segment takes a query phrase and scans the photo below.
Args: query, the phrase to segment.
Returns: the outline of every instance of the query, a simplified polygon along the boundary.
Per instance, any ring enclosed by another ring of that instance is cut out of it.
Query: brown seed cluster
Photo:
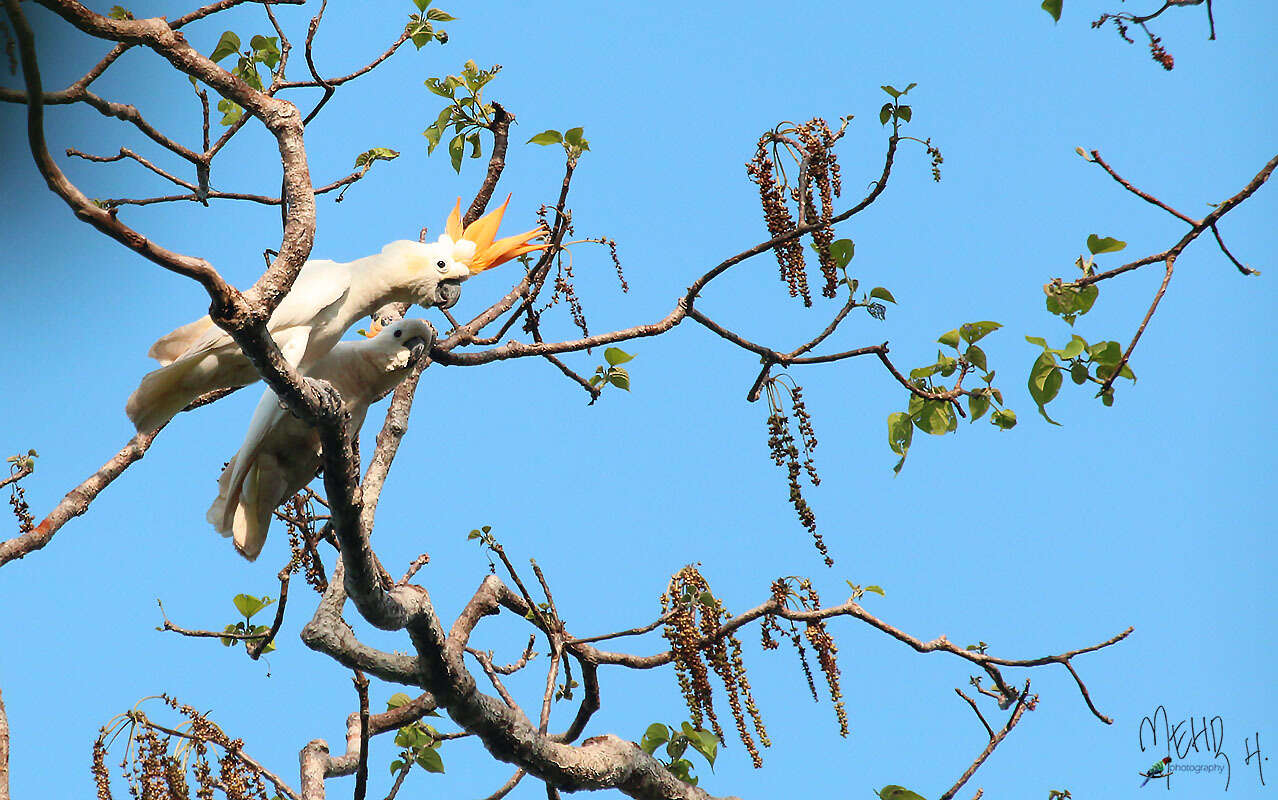
[[[783,629],[780,615],[766,614],[763,620],[763,646],[767,649],[776,649],[778,645],[773,633],[789,639],[799,657],[800,665],[814,700],[820,700],[803,641],[804,637],[816,654],[818,664],[824,676],[835,711],[841,736],[846,737],[849,731],[846,709],[840,683],[840,672],[837,662],[837,646],[822,620],[806,622],[802,633],[794,620],[785,620],[788,630]],[[788,608],[791,601],[797,602],[802,610],[813,611],[821,608],[819,594],[808,578],[785,578],[774,581],[771,587],[772,599],[782,607]]]
[[[187,778],[188,766],[194,776],[197,800],[213,800],[216,790],[229,800],[268,800],[266,785],[261,775],[239,756],[242,740],[231,739],[203,714],[173,698],[161,694],[160,699],[186,720],[176,728],[157,725],[136,708],[119,716],[102,729],[93,746],[91,771],[96,785],[98,800],[111,800],[111,778],[105,759],[111,747],[123,742],[124,754],[119,764],[130,796],[136,800],[191,800],[191,786]],[[224,752],[218,760],[218,773],[214,776],[209,756],[211,746]]]
[[[773,238],[793,231],[796,227],[781,187],[777,182],[774,163],[768,152],[768,145],[771,141],[771,134],[765,134],[758,142],[755,156],[746,166],[749,179],[758,185],[765,222],[769,236]],[[812,302],[807,280],[806,265],[800,240],[796,238],[775,247],[774,252],[779,266],[781,279],[788,285],[790,297],[801,297],[805,306],[811,306]]]
[[[283,571],[291,575],[302,569],[307,582],[317,593],[322,594],[327,590],[327,577],[316,548],[319,537],[317,530],[317,515],[312,503],[313,496],[306,489],[285,503],[282,511],[275,514],[286,523],[290,547],[290,559]]]
[[[1135,42],[1129,34],[1126,20],[1133,21],[1140,25],[1149,39],[1151,58],[1166,70],[1171,71],[1174,67],[1174,57],[1163,47],[1161,38],[1153,34],[1146,26],[1141,18],[1132,17],[1131,15],[1105,13],[1090,24],[1093,29],[1100,28],[1107,22],[1113,22],[1121,38],[1130,44]]]
[[[833,147],[843,132],[832,132],[824,119],[815,118],[803,124],[784,123],[759,138],[754,156],[746,165],[748,178],[758,186],[765,222],[770,236],[774,238],[794,231],[798,224],[787,200],[794,202],[798,210],[797,219],[805,225],[830,220],[834,213],[833,200],[841,194],[841,173]],[[788,285],[791,297],[801,297],[806,307],[812,305],[802,243],[798,237],[774,248],[782,280]],[[813,247],[816,252],[824,281],[821,294],[832,299],[837,293],[838,271],[830,252],[834,229],[824,224],[811,233]],[[797,165],[798,183],[790,185],[785,167],[787,158]]]
[[[9,499],[12,511],[18,522],[18,528],[21,533],[27,533],[34,529],[34,518],[30,511],[29,505],[25,498],[24,490],[16,481],[11,487],[11,493]]]
[[[841,180],[837,158],[833,150],[836,137],[824,119],[815,118],[807,123],[796,127],[795,134],[806,162],[806,186],[800,187],[804,195],[801,199],[809,210],[804,217],[809,221],[828,221],[834,214],[833,199],[841,194]],[[837,268],[830,253],[830,245],[833,241],[833,226],[824,226],[812,232],[813,244],[818,256],[824,282],[821,293],[828,298],[834,298],[837,293]],[[819,214],[815,206],[813,185],[815,185],[821,201]]]
[[[748,681],[740,642],[733,634],[717,635],[721,625],[730,618],[728,611],[711,595],[707,582],[694,565],[689,565],[673,576],[661,600],[663,614],[671,616],[663,629],[663,636],[670,642],[678,681],[694,726],[702,729],[706,719],[721,742],[727,742],[714,708],[710,674],[712,670],[724,688],[740,739],[756,768],[763,766],[756,740],[765,748],[771,745]],[[754,730],[746,722],[747,714]]]
[[[1170,53],[1162,46],[1160,37],[1150,35],[1150,43],[1151,57],[1167,71],[1171,71],[1174,67],[1174,59]]]
[[[820,476],[816,469],[813,454],[817,444],[810,414],[806,408],[801,387],[785,376],[777,376],[768,380],[764,386],[770,413],[767,419],[768,445],[771,457],[776,466],[786,469],[790,500],[802,525],[811,533],[816,547],[828,567],[833,565],[833,560],[817,526],[815,516],[802,493],[801,478],[805,472],[812,486],[820,485]],[[785,412],[787,398],[793,417],[793,433],[790,418]]]

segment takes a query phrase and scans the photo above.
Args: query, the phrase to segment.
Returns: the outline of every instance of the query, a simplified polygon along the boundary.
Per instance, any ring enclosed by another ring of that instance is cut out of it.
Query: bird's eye
[[[442,260],[437,262],[437,268],[441,270],[445,270],[447,266],[446,262]]]
[[[402,336],[403,331],[400,329],[396,329],[393,334],[394,338],[401,338]]]

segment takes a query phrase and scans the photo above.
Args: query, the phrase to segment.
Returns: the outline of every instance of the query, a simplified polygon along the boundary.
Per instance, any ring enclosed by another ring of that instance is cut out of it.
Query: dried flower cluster
[[[315,526],[320,519],[311,503],[320,499],[306,488],[285,502],[282,511],[276,511],[276,516],[286,523],[290,549],[290,559],[281,572],[290,575],[302,570],[307,582],[317,593],[323,594],[327,589],[326,573],[316,548],[320,535]]]
[[[1107,22],[1113,22],[1121,38],[1129,43],[1135,43],[1128,31],[1127,21],[1133,21],[1140,25],[1149,39],[1151,58],[1166,70],[1171,71],[1174,67],[1174,57],[1163,47],[1161,38],[1153,34],[1146,26],[1144,20],[1149,18],[1138,18],[1125,14],[1104,13],[1098,19],[1091,23],[1091,28],[1096,29],[1101,27]]]
[[[801,387],[786,376],[774,376],[764,384],[770,412],[767,421],[769,451],[774,463],[786,470],[790,499],[801,523],[813,536],[815,546],[822,556],[827,566],[833,566],[833,560],[817,527],[815,516],[802,493],[801,477],[805,473],[813,486],[820,485],[820,477],[816,469],[812,453],[818,444],[814,431],[810,414],[806,408]],[[791,419],[785,412],[787,397],[798,439],[791,430]]]
[[[770,236],[774,238],[794,231],[798,225],[828,221],[834,214],[833,200],[842,193],[840,170],[833,148],[844,131],[832,132],[824,118],[815,118],[804,124],[783,123],[758,139],[755,156],[746,164],[747,176],[758,186],[765,222]],[[788,285],[791,297],[802,297],[805,306],[812,305],[801,238],[795,238],[774,248],[783,282]],[[822,295],[832,298],[836,296],[838,283],[837,268],[830,253],[833,228],[824,224],[812,232],[812,240],[824,279]],[[784,164],[782,153],[797,164],[797,182],[790,186]],[[798,206],[797,223],[786,196]]]
[[[688,565],[674,575],[661,599],[663,616],[670,615],[662,633],[671,645],[678,682],[688,707],[693,725],[703,729],[706,718],[720,742],[727,742],[714,708],[710,672],[711,668],[723,685],[740,739],[756,768],[762,767],[762,758],[746,720],[747,713],[762,747],[770,747],[771,743],[750,689],[739,640],[731,633],[719,635],[720,626],[730,618],[729,611],[711,595],[707,582],[694,565]]]
[[[230,738],[203,714],[171,697],[160,695],[159,699],[187,720],[173,729],[154,723],[136,708],[117,717],[101,729],[93,745],[91,770],[96,786],[98,800],[112,800],[110,773],[105,760],[109,749],[124,736],[124,754],[119,764],[130,796],[136,800],[190,800],[192,796],[187,778],[188,766],[194,776],[197,800],[211,800],[219,790],[228,800],[268,800],[266,785],[258,771],[238,755],[243,741]],[[210,746],[223,750],[215,777],[210,760]]]
[[[766,614],[762,624],[762,644],[765,649],[777,649],[779,645],[773,635],[778,634],[789,639],[795,648],[804,674],[814,701],[820,701],[803,643],[805,637],[816,653],[819,666],[825,678],[835,710],[841,736],[846,737],[849,732],[846,710],[840,683],[840,672],[837,662],[837,646],[822,620],[807,621],[801,637],[797,623],[786,619],[788,631],[782,628],[781,618],[774,614]],[[808,578],[783,578],[772,582],[771,591],[773,600],[787,609],[791,600],[796,600],[802,609],[812,611],[821,608],[819,595]],[[790,584],[794,582],[798,590]]]
[[[16,481],[11,487],[9,503],[18,522],[18,528],[21,533],[27,533],[34,529],[34,518],[30,511],[29,505],[25,498],[24,490]]]

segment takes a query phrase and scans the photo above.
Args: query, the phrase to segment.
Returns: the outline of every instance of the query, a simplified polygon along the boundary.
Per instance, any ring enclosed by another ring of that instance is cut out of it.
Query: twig
[[[1030,682],[1028,679],[1017,701],[1016,706],[1004,727],[997,734],[992,735],[986,747],[951,788],[941,795],[938,800],[951,800],[955,795],[1017,724],[1026,709],[1032,707],[1033,699],[1029,697],[1028,693]]]
[[[991,739],[995,738],[995,733],[982,714],[975,702],[958,688],[954,691],[968,703],[986,730]]]
[[[365,800],[367,787],[368,769],[369,721],[370,721],[368,692],[369,682],[362,672],[355,670],[353,680],[358,696],[359,703],[360,743],[358,762],[356,770],[356,781],[353,800]]]

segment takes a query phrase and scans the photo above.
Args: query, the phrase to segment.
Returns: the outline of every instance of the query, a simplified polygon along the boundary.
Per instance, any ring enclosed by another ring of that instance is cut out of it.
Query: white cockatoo
[[[446,232],[434,242],[392,241],[377,254],[346,263],[323,260],[306,261],[291,289],[271,315],[267,327],[286,360],[304,370],[329,352],[355,322],[389,303],[404,302],[451,307],[460,296],[460,284],[470,276],[549,245],[528,243],[530,239],[546,235],[544,227],[493,241],[510,197],[502,206],[462,228],[459,199],[446,224]],[[258,380],[257,371],[228,334],[206,316],[177,329],[156,342],[147,353],[164,366],[147,374],[127,401],[126,412],[140,433],[157,429],[200,395],[214,390],[242,386]]]
[[[223,536],[233,536],[235,548],[248,560],[255,560],[264,545],[273,510],[311,482],[321,464],[320,439],[315,429],[285,409],[274,392],[268,389],[256,408],[242,446],[223,471],[218,482],[220,492],[207,513],[207,519]],[[405,319],[381,328],[372,338],[340,343],[303,372],[306,377],[328,381],[341,395],[344,409],[350,413],[349,432],[353,440],[357,436],[370,404],[387,393],[408,375],[411,349],[420,344],[428,350],[437,336],[431,324],[421,319]]]

